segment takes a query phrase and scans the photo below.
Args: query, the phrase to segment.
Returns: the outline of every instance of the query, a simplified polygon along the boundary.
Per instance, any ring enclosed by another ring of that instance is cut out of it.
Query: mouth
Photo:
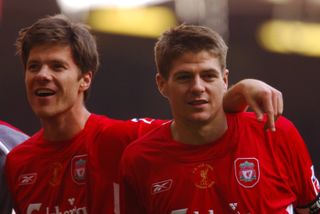
[[[193,106],[197,106],[206,104],[209,102],[206,100],[203,99],[199,100],[193,100],[187,103]]]
[[[50,89],[38,89],[35,91],[35,95],[40,97],[44,97],[53,96],[55,93],[56,95],[56,92]]]

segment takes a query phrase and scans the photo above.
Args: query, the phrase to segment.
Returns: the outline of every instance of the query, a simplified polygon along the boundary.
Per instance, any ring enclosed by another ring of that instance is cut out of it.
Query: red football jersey
[[[11,213],[12,207],[12,202],[11,197],[8,190],[8,186],[5,180],[4,166],[6,159],[6,157],[10,150],[16,146],[20,143],[24,141],[28,138],[28,136],[15,127],[5,122],[1,121],[0,122],[0,213],[2,214],[6,214]]]
[[[38,213],[56,214],[69,213],[81,214],[90,213],[119,213],[119,174],[118,174],[120,158],[125,147],[133,140],[147,132],[154,127],[159,125],[162,121],[145,120],[133,121],[123,121],[113,120],[106,117],[91,114],[83,130],[70,140],[61,142],[49,142],[43,139],[43,130],[41,130],[25,142],[16,147],[9,153],[6,165],[6,174],[10,189],[13,194],[16,212],[25,214]]]
[[[276,124],[277,132],[264,131],[264,123],[258,122],[253,114],[246,113],[227,115],[228,129],[221,138],[214,142],[204,145],[188,145],[173,140],[170,129],[170,122],[154,130],[127,147],[122,158],[121,167],[121,190],[124,194],[125,204],[125,213],[172,214],[224,214],[229,213],[254,214],[271,214],[293,213],[295,208],[307,205],[311,209],[317,210],[316,203],[319,188],[319,184],[313,172],[313,167],[306,147],[301,137],[293,124],[283,117],[279,118]]]

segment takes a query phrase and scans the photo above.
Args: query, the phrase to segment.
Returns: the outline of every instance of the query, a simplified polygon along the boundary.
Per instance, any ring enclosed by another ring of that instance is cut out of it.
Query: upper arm
[[[283,118],[280,118],[280,123],[284,124],[285,128],[281,131],[283,128],[283,126],[279,128],[278,133],[280,131],[282,136],[274,135],[274,137],[279,137],[283,139],[282,141],[278,141],[274,139],[279,145],[275,145],[278,147],[278,155],[282,157],[282,161],[283,169],[286,173],[286,177],[288,178],[288,184],[296,196],[295,207],[302,213],[311,208],[315,206],[319,206],[317,202],[318,197],[320,188],[318,180],[315,175],[313,165],[307,148],[303,139],[293,124],[289,121]]]
[[[131,153],[130,155],[126,149],[126,151],[121,159],[120,170],[120,189],[121,213],[134,214],[142,214],[147,213],[144,208],[143,205],[144,200],[142,198],[139,193],[138,188],[138,181],[135,172],[134,160],[132,158]]]

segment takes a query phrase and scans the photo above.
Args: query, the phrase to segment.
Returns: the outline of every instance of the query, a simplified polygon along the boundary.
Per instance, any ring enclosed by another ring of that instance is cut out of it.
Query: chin
[[[195,123],[205,124],[211,121],[210,120],[211,117],[207,115],[195,115],[190,117],[189,116],[188,120]]]
[[[33,109],[33,110],[37,117],[42,118],[49,118],[54,116],[55,114],[56,116],[56,112],[54,111],[52,111],[44,109]]]
[[[36,116],[41,119],[44,119],[52,117],[52,114],[50,114],[43,112],[35,112]]]

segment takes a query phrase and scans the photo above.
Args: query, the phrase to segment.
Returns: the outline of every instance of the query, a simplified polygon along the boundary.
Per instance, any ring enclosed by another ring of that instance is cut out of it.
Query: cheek
[[[79,89],[81,80],[77,79],[75,78],[77,77],[68,77],[66,78],[60,79],[61,84],[65,86],[64,87],[69,89],[70,90],[74,90]]]
[[[227,90],[227,86],[222,82],[221,84],[217,85],[216,86],[211,88],[211,93],[215,95],[214,96],[217,98],[215,99],[220,99],[222,100]]]
[[[24,79],[26,85],[29,80],[30,78],[30,75],[29,75],[26,73],[25,72]]]
[[[171,87],[170,89],[166,91],[166,97],[171,104],[172,105],[177,106],[178,104],[179,106],[182,101],[184,96],[183,92],[178,88]]]
[[[30,77],[26,75],[24,81],[26,90],[27,88],[27,91],[30,86],[31,88],[31,78]]]
[[[217,87],[221,88],[220,89],[220,91],[225,92],[227,91],[227,83],[225,81],[221,80],[219,85]]]

